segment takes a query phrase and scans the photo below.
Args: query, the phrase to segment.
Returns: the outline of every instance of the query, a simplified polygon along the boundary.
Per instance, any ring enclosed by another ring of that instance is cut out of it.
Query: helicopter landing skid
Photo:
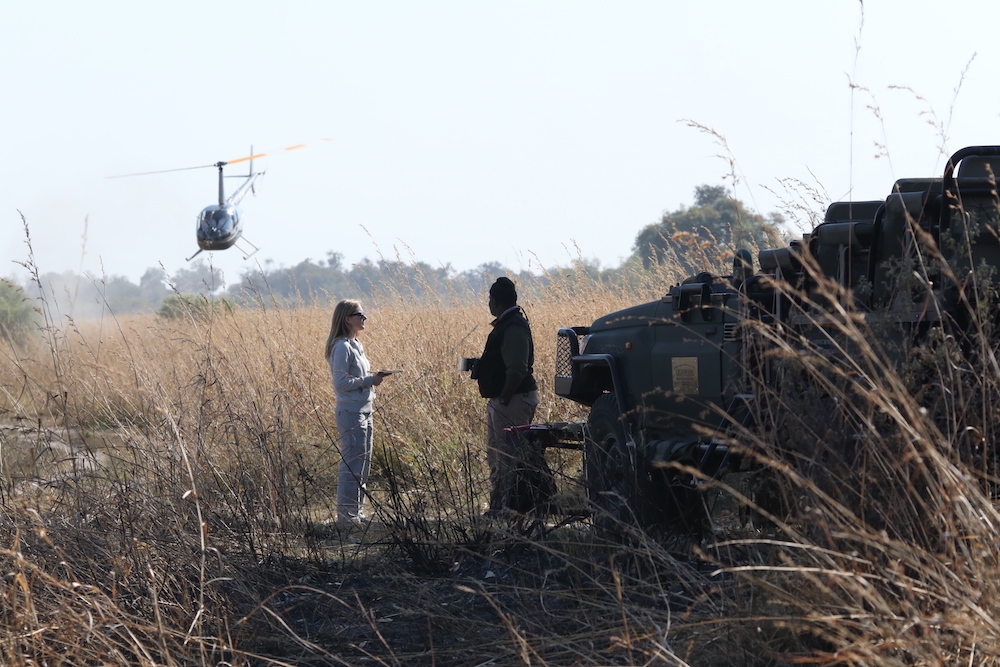
[[[259,251],[258,247],[244,237],[242,240],[244,241],[253,248],[253,252],[248,252],[241,247],[237,244],[233,244],[242,252],[244,252],[244,260],[248,259]]]
[[[252,252],[245,251],[237,242],[232,244],[239,250],[244,253],[243,260],[248,259],[259,251],[259,248],[251,242],[245,238],[241,239],[253,248]],[[186,259],[186,261],[190,261],[196,257],[206,249],[200,248],[195,253]]]

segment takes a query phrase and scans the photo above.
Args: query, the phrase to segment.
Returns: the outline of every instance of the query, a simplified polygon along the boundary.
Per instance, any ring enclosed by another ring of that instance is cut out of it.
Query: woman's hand
[[[381,384],[385,376],[380,374],[376,374],[372,376],[372,386],[377,386]]]

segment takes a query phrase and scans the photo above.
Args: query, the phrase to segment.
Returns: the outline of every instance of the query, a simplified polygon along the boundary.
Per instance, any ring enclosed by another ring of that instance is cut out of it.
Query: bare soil
[[[329,535],[323,547],[329,558],[323,562],[280,558],[265,564],[270,573],[268,584],[255,589],[259,598],[240,625],[241,644],[257,655],[250,663],[264,665],[276,659],[297,665],[358,664],[425,665],[613,665],[646,662],[671,643],[664,631],[673,623],[686,626],[719,614],[723,576],[712,573],[715,566],[663,552],[654,557],[636,557],[635,551],[620,545],[595,543],[588,524],[581,522],[555,529],[541,524],[526,532],[523,526],[497,525],[483,529],[476,542],[446,549],[439,544],[421,544],[408,536],[375,526],[366,535]],[[637,636],[626,636],[631,626]]]

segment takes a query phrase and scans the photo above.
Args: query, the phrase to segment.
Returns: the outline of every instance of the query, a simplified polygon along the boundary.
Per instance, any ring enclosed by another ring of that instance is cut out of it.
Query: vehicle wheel
[[[790,507],[789,496],[791,491],[776,471],[768,468],[762,468],[748,473],[744,479],[744,492],[754,507],[741,506],[741,517],[744,523],[757,530],[772,531],[778,526],[770,517],[774,517],[780,523],[786,522],[790,515]]]
[[[654,470],[650,479],[639,485],[637,498],[635,504],[640,513],[640,522],[650,530],[658,530],[668,534],[703,535],[711,531],[711,522],[704,492],[695,487],[689,476],[673,476]]]
[[[599,397],[592,407],[588,423],[588,430],[584,448],[586,484],[588,497],[596,509],[594,524],[600,531],[616,533],[626,526],[636,523],[633,504],[635,496],[635,477],[632,461],[626,445],[626,435],[619,418],[620,414],[616,398],[609,393]]]

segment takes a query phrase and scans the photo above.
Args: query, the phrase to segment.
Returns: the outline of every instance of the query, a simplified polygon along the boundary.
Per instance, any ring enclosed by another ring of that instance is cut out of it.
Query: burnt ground
[[[198,643],[189,642],[193,609],[205,609],[193,617],[213,655],[190,664],[273,665],[616,665],[662,662],[675,655],[690,665],[732,664],[732,650],[748,644],[738,623],[719,620],[738,617],[745,604],[738,585],[700,552],[713,538],[631,535],[628,539],[610,540],[597,536],[589,519],[563,513],[538,521],[473,517],[429,520],[419,511],[402,512],[394,524],[373,523],[365,530],[346,534],[321,523],[270,541],[230,518],[213,518],[213,556],[204,568],[208,584],[197,575],[199,529],[194,514],[177,514],[162,522],[158,507],[132,503],[127,493],[121,503],[105,501],[68,514],[62,496],[75,501],[79,482],[75,473],[90,461],[60,454],[60,466],[43,485],[35,471],[23,481],[47,499],[45,518],[36,512],[8,512],[0,526],[19,551],[6,554],[15,566],[24,560],[61,574],[67,561],[90,581],[106,583],[108,599],[148,634],[135,641],[147,644],[163,627],[152,610],[177,614],[166,634],[179,648],[162,647],[163,654],[199,652]],[[140,572],[149,571],[162,585],[153,598]],[[742,556],[712,554],[712,561],[745,561]],[[131,566],[132,578],[117,579],[113,570]],[[774,664],[753,659],[735,660],[739,664]],[[54,618],[70,607],[54,607]],[[18,635],[20,625],[4,628]],[[249,549],[247,535],[256,535]]]
[[[248,609],[238,628],[238,646],[253,655],[249,664],[266,665],[277,661],[297,665],[367,664],[410,665],[610,665],[644,663],[670,650],[691,661],[691,641],[686,649],[670,642],[698,636],[700,622],[719,617],[732,603],[732,582],[716,572],[717,566],[657,547],[596,540],[587,522],[573,520],[564,526],[495,523],[474,529],[463,544],[418,540],[404,529],[374,526],[364,534],[323,536],[319,543],[322,559],[275,557],[262,564],[268,573],[267,584],[260,584],[260,568],[255,573],[257,586],[244,602]],[[681,628],[672,637],[665,633],[670,627]]]

